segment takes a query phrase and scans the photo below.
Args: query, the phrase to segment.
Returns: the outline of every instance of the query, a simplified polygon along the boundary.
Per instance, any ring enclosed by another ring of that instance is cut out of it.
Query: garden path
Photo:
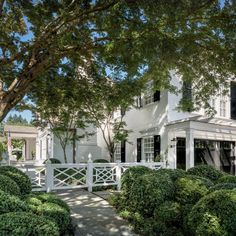
[[[75,235],[82,236],[135,236],[136,234],[132,232],[128,225],[128,223],[118,216],[115,211],[108,203],[108,202],[99,196],[84,190],[64,190],[57,192],[58,196],[60,197],[70,206],[74,222],[77,226]]]

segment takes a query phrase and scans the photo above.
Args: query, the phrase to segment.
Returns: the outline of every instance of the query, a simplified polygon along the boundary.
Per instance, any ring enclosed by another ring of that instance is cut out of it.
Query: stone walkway
[[[56,193],[71,207],[72,215],[74,221],[77,226],[75,235],[78,236],[136,236],[130,229],[127,222],[125,221],[116,214],[114,209],[104,199],[97,195],[88,192],[84,190],[63,190]]]

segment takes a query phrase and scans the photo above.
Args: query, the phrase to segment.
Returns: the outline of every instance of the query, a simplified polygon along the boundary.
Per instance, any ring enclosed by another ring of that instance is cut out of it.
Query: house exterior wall
[[[182,112],[177,109],[179,102],[182,97],[182,93],[175,94],[165,91],[161,92],[160,100],[147,105],[143,105],[143,107],[139,108],[132,107],[129,111],[127,111],[123,119],[127,125],[127,129],[132,131],[129,135],[125,150],[126,162],[130,162],[137,161],[137,139],[156,135],[160,135],[161,141],[161,157],[166,159],[168,161],[168,165],[172,168],[176,168],[176,143],[173,141],[178,137],[187,138],[187,141],[190,146],[186,149],[187,155],[191,155],[191,160],[187,158],[186,162],[187,168],[191,167],[194,162],[194,139],[206,139],[213,140],[236,141],[236,136],[231,132],[230,127],[227,127],[227,121],[231,122],[230,116],[230,92],[227,96],[211,97],[214,101],[214,107],[216,111],[215,118],[222,120],[226,128],[214,126],[214,123],[209,125],[207,123],[203,126],[200,122],[198,127],[194,131],[185,126],[183,130],[180,125],[178,129],[171,129],[167,128],[167,124],[174,122],[180,122],[180,120],[193,119],[197,117],[207,117],[203,108],[198,111],[190,112]],[[178,76],[172,70],[171,75],[171,83],[181,90],[182,86],[182,83]],[[102,149],[102,156],[107,157],[109,156],[100,132],[98,130],[98,144]],[[225,101],[225,110],[222,116],[221,101]],[[144,149],[142,143],[142,159],[144,159]],[[211,125],[214,128],[210,128]],[[204,129],[200,128],[204,126]],[[218,132],[219,128],[221,132]]]
[[[63,163],[64,161],[64,157],[63,150],[60,143],[59,139],[51,132],[49,127],[43,130],[38,130],[38,135],[36,149],[36,159],[40,161],[45,160],[48,158],[55,158],[59,160]],[[86,133],[91,134],[86,137],[79,139],[76,143],[76,162],[86,162],[88,159],[88,155],[91,154],[93,159],[101,158],[101,148],[97,146],[97,136],[96,129],[90,125],[86,130]],[[73,163],[73,146],[70,142],[66,148],[67,163]],[[84,131],[80,129],[77,129],[77,135],[83,135]]]

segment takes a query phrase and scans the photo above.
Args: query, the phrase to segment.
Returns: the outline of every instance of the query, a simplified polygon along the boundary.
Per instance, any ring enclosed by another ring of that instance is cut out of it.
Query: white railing
[[[164,167],[164,163],[160,162],[122,163],[94,163],[90,160],[88,163],[82,164],[47,164],[38,166],[30,167],[19,167],[19,169],[23,170],[31,179],[33,191],[38,191],[40,190],[49,192],[53,190],[65,189],[82,188],[88,188],[88,191],[92,192],[93,187],[102,186],[116,186],[119,191],[121,187],[121,177],[125,170],[131,167],[138,166],[145,166],[151,169],[159,169]]]

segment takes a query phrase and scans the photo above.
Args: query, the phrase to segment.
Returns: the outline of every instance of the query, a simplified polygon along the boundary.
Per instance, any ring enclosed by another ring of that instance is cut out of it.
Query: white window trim
[[[115,144],[116,146],[115,150],[114,155],[115,160],[121,160],[121,142]]]
[[[146,161],[146,162],[150,162],[154,161],[154,136],[147,136],[142,138],[142,159]],[[148,147],[144,147],[147,145],[148,143]],[[149,142],[146,142],[147,141]]]

